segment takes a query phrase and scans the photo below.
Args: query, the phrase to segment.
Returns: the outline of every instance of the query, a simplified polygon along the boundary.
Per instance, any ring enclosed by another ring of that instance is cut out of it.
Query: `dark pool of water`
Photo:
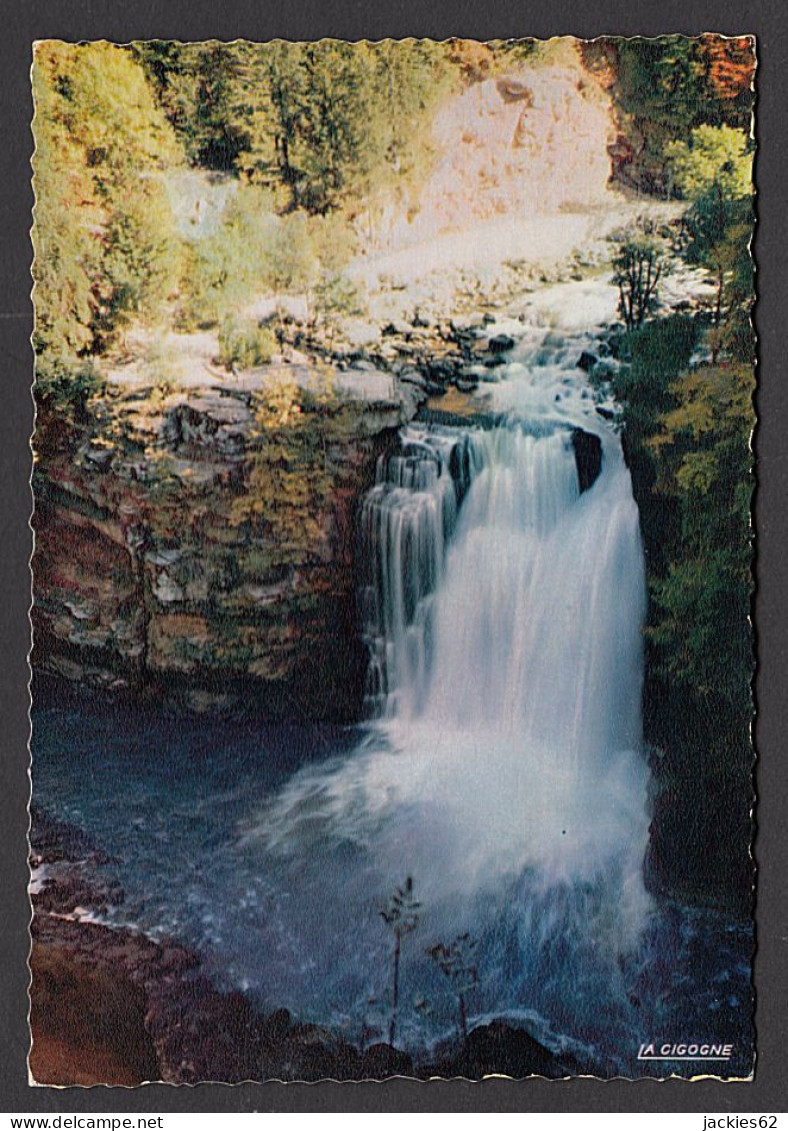
[[[304,985],[315,979],[315,1019],[345,1026],[353,1039],[385,1028],[388,940],[372,900],[367,921],[342,923],[341,910],[326,908],[325,922],[338,932],[319,961],[292,934],[292,920],[281,914],[283,895],[254,852],[245,852],[241,830],[254,821],[266,799],[305,763],[349,754],[359,739],[352,730],[325,726],[266,725],[173,715],[161,710],[128,710],[87,699],[35,709],[33,719],[33,799],[50,814],[86,829],[114,860],[109,866],[126,891],[125,902],[108,917],[156,936],[173,934],[200,951],[218,984],[238,986],[257,996],[265,1008],[294,1004],[287,999],[290,966]],[[751,1065],[751,926],[712,912],[665,903],[654,917],[638,956],[623,970],[631,1029],[623,1032],[621,1007],[604,999],[586,1004],[582,1032],[572,1031],[571,994],[589,993],[588,986],[573,988],[572,956],[557,946],[545,961],[543,980],[562,986],[560,993],[524,994],[522,1008],[511,988],[520,984],[518,926],[515,912],[498,916],[495,930],[481,940],[480,963],[494,958],[495,971],[470,1007],[472,1020],[504,1015],[524,1021],[542,1039],[568,1048],[601,1074],[650,1075],[715,1073],[747,1075]],[[637,1062],[639,1043],[650,1041],[717,1041],[735,1046],[730,1063]],[[403,977],[424,987],[432,1002],[432,1036],[453,1026],[453,1000],[440,978],[413,958]],[[334,995],[344,988],[367,1004],[340,1002],[320,993],[333,948],[357,956],[348,965],[355,975],[335,983]],[[417,1043],[424,1038],[424,1022],[408,996],[400,1032]],[[497,998],[495,985],[510,987]]]

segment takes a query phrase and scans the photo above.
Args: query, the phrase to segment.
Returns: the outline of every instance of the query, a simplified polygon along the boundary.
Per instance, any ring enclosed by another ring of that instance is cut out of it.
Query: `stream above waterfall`
[[[615,306],[609,286],[584,284],[540,296],[520,319],[495,321],[486,332],[511,336],[511,347],[468,405],[467,423],[417,421],[402,431],[398,452],[384,454],[359,516],[359,631],[368,653],[364,722],[350,729],[298,725],[261,727],[105,708],[99,702],[37,708],[34,727],[35,792],[38,803],[91,832],[116,863],[127,898],[106,917],[152,934],[173,933],[199,949],[217,983],[246,990],[266,1011],[283,1006],[360,1041],[382,1038],[388,1024],[391,939],[378,913],[395,887],[411,875],[421,908],[419,926],[404,942],[397,1042],[423,1057],[456,1029],[456,1001],[426,949],[468,933],[475,939],[477,976],[467,996],[470,1023],[504,1017],[522,1025],[552,1050],[598,1075],[665,1075],[665,1066],[637,1062],[638,1047],[653,1040],[706,1040],[734,1045],[730,1075],[750,1071],[750,927],[711,912],[659,900],[647,890],[643,868],[649,833],[650,789],[641,718],[645,576],[638,515],[618,433],[578,362]],[[594,438],[601,460],[593,478],[578,474],[577,434]]]

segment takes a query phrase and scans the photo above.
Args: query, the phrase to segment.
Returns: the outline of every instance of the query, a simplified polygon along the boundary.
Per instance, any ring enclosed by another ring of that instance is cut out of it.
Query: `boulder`
[[[413,1074],[413,1062],[408,1054],[386,1043],[377,1043],[366,1049],[361,1058],[359,1073],[361,1079],[385,1079],[395,1076],[407,1076]]]
[[[471,334],[476,329],[483,327],[485,324],[485,317],[480,311],[463,316],[456,316],[452,318],[450,325],[455,334]]]
[[[382,327],[381,335],[386,337],[393,336],[399,336],[405,338],[409,338],[411,331],[411,327],[407,322],[399,320],[391,320]]]
[[[282,1008],[276,1010],[266,1018],[261,1029],[261,1041],[267,1045],[275,1045],[283,1040],[290,1029],[292,1021],[289,1010]]]
[[[577,367],[587,373],[590,373],[598,363],[599,359],[593,352],[583,350],[577,363]]]
[[[111,448],[103,447],[99,446],[95,447],[90,446],[86,449],[84,455],[85,460],[91,465],[101,471],[105,471],[109,469],[115,454]]]
[[[342,1080],[363,1078],[360,1071],[361,1059],[357,1050],[327,1030],[317,1025],[290,1023],[286,1010],[279,1010],[262,1030],[259,1062],[255,1079],[277,1079],[291,1081],[316,1081],[326,1079]],[[278,1033],[272,1036],[270,1029],[271,1021],[278,1017],[281,1022]]]
[[[572,443],[575,455],[580,489],[581,493],[593,486],[601,471],[602,459],[602,446],[600,438],[596,435],[575,427],[572,431]]]
[[[596,363],[590,373],[590,377],[593,382],[599,383],[612,380],[618,372],[619,367],[617,362],[610,358],[604,358]]]
[[[404,383],[410,384],[422,389],[426,388],[428,383],[425,377],[415,369],[411,367],[401,371],[399,375],[399,380]]]
[[[511,350],[515,344],[515,340],[510,335],[501,333],[490,338],[488,343],[490,352],[494,354],[500,354]]]
[[[447,359],[429,359],[423,364],[426,370],[426,374],[430,381],[443,384],[451,382],[455,377],[457,370],[457,366],[455,362]]]
[[[442,1075],[461,1076],[476,1080],[492,1074],[509,1076],[517,1079],[537,1075],[554,1078],[566,1075],[565,1070],[554,1054],[523,1029],[515,1027],[503,1021],[494,1021],[487,1025],[477,1027],[470,1032],[460,1052],[440,1066]]]

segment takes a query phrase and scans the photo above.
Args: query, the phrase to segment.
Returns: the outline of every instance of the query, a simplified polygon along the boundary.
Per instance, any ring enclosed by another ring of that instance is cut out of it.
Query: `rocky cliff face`
[[[606,198],[612,163],[608,148],[615,137],[610,97],[584,69],[578,57],[571,56],[560,66],[536,68],[477,83],[441,107],[432,126],[432,141],[437,155],[435,167],[420,193],[418,203],[406,217],[391,215],[388,246],[396,247],[428,239],[444,231],[469,231],[484,221],[555,213],[600,205]]]
[[[397,430],[415,407],[394,393],[380,397],[380,382],[366,398],[340,398],[341,413],[300,409],[300,425],[320,455],[320,490],[313,467],[287,452],[287,426],[260,431],[260,393],[228,382],[188,393],[127,389],[103,400],[100,414],[75,427],[38,418],[39,469],[35,475],[34,665],[44,671],[101,687],[162,689],[198,708],[239,702],[272,715],[349,718],[357,711],[364,660],[356,634],[356,517],[359,498],[373,480],[378,455],[396,442]],[[281,503],[290,521],[285,539],[255,500],[272,477],[285,473],[297,496]]]

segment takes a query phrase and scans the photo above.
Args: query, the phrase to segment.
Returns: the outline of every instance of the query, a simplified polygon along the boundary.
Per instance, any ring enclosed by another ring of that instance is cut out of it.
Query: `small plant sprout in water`
[[[408,876],[403,886],[398,886],[380,913],[381,917],[392,932],[394,937],[392,989],[392,1008],[389,1026],[388,1043],[393,1046],[395,1036],[399,997],[399,974],[402,936],[414,931],[419,921],[419,911],[421,904],[414,899],[412,877]]]
[[[458,1000],[460,1036],[463,1042],[467,1039],[467,996],[478,983],[478,970],[474,960],[477,943],[467,932],[460,935],[449,944],[439,943],[425,951],[436,963],[451,983]]]

